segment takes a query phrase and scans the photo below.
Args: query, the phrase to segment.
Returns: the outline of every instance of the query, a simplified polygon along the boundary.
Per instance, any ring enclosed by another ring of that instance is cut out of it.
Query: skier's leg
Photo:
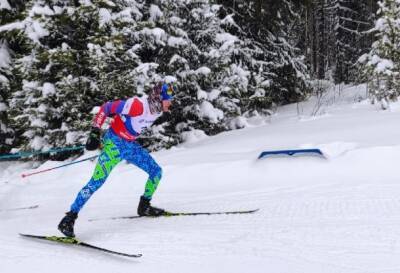
[[[78,194],[75,200],[71,206],[71,212],[78,213],[93,194],[96,191],[102,186],[111,172],[114,167],[122,160],[120,155],[120,151],[114,143],[110,138],[105,138],[104,142],[104,146],[101,154],[100,155],[92,177],[88,183],[84,186]]]
[[[145,191],[140,200],[137,210],[138,215],[143,216],[159,216],[164,214],[165,210],[152,206],[149,201],[152,199],[153,195],[156,190],[161,179],[162,174],[162,170],[161,168],[146,150],[136,143],[130,143],[130,153],[123,157],[129,162],[136,165],[143,170],[148,173],[149,176],[145,186]]]
[[[70,211],[66,213],[66,215],[61,221],[58,226],[58,229],[66,236],[71,237],[75,237],[74,230],[74,224],[79,212],[95,191],[96,191],[103,185],[111,171],[121,160],[121,158],[119,150],[115,144],[112,136],[109,131],[105,136],[103,143],[104,147],[100,155],[93,175],[89,182],[82,189],[78,194],[76,198],[71,207]]]
[[[129,149],[126,149],[123,154],[123,158],[127,160],[128,162],[133,164],[137,166],[146,172],[149,176],[145,186],[145,191],[143,195],[147,200],[151,200],[152,197],[157,188],[162,176],[162,170],[160,166],[156,162],[148,152],[147,150],[143,148],[138,144],[132,141],[129,145]]]

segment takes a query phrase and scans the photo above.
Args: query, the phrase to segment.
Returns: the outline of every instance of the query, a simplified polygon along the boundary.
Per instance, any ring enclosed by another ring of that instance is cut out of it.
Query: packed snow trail
[[[84,242],[129,253],[143,253],[142,258],[133,260],[98,253],[89,250],[24,240],[17,233],[59,235],[56,226],[78,192],[91,176],[95,163],[90,161],[23,179],[19,176],[30,169],[30,163],[0,163],[0,272],[63,272],[95,270],[101,272],[199,272],[350,273],[400,273],[400,188],[398,167],[400,160],[400,104],[393,104],[390,111],[382,111],[364,100],[358,101],[364,94],[363,86],[343,90],[342,94],[325,103],[318,116],[309,116],[316,103],[313,99],[301,104],[282,107],[270,118],[249,121],[250,127],[217,135],[153,154],[163,167],[164,176],[153,200],[154,205],[173,211],[219,211],[261,208],[257,213],[245,215],[229,215],[129,219],[89,222],[94,218],[105,218],[134,214],[146,179],[145,173],[130,165],[122,163],[116,167],[105,184],[93,197],[81,212],[76,224],[76,234]],[[304,157],[284,157],[256,160],[261,151],[293,148],[320,148],[328,158]],[[58,166],[61,162],[47,162],[38,169]],[[5,210],[37,205],[34,209]]]

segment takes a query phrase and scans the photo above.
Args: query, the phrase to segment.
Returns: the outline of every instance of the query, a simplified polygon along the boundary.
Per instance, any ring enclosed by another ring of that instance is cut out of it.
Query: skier
[[[163,112],[169,111],[173,95],[176,90],[175,85],[171,83],[158,83],[152,89],[149,95],[143,98],[133,97],[126,100],[120,100],[104,103],[95,117],[93,122],[93,126],[86,144],[86,150],[95,150],[101,146],[100,138],[101,132],[101,127],[107,117],[113,116],[110,128],[106,132],[102,141],[102,151],[98,158],[98,162],[95,168],[93,176],[87,184],[81,189],[66,215],[58,225],[58,229],[67,237],[75,237],[74,230],[74,225],[79,212],[92,195],[96,191],[103,185],[111,171],[120,161],[124,159],[145,171],[149,176],[145,186],[144,194],[140,198],[139,204],[137,210],[138,215],[143,216],[161,216],[165,211],[150,204],[153,195],[160,181],[162,174],[162,169],[145,149],[140,146],[135,140],[144,128],[150,127],[157,118],[161,116]]]

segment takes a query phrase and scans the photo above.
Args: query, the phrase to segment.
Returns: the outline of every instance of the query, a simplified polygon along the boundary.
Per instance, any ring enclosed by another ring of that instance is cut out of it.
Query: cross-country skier
[[[138,215],[143,216],[159,216],[163,214],[165,210],[159,208],[153,207],[150,202],[162,176],[162,169],[145,149],[140,146],[135,140],[142,130],[152,125],[156,119],[169,110],[175,89],[175,85],[171,83],[160,83],[155,85],[149,95],[143,98],[135,97],[125,100],[119,100],[103,104],[94,119],[93,126],[86,144],[86,150],[94,150],[100,147],[101,127],[107,117],[113,117],[110,127],[105,134],[102,141],[102,151],[98,158],[98,162],[95,168],[93,176],[87,184],[81,189],[66,215],[59,224],[58,228],[65,236],[74,237],[74,224],[79,212],[92,195],[96,191],[103,185],[111,171],[118,163],[124,159],[145,171],[149,176],[145,186],[144,194],[140,197],[140,201],[137,210]]]

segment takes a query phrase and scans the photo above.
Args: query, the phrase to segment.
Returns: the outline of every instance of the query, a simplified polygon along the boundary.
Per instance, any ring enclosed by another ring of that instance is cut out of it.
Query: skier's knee
[[[101,180],[97,181],[91,180],[83,189],[86,193],[87,195],[91,195],[95,192],[104,184],[105,180]]]
[[[156,165],[150,170],[150,171],[149,175],[150,179],[153,179],[158,178],[156,179],[160,180],[162,176],[162,168],[160,166]]]

